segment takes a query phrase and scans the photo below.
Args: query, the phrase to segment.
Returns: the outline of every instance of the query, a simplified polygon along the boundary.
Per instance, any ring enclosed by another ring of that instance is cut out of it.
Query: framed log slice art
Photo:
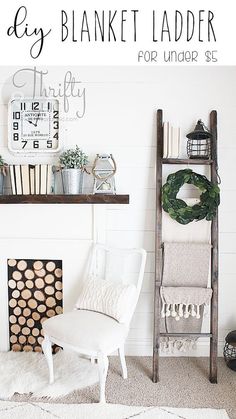
[[[62,260],[56,260],[8,259],[8,293],[9,315],[9,330],[10,350],[17,351],[30,351],[41,352],[41,345],[43,338],[42,323],[48,318],[62,313],[63,309],[63,293],[62,270]],[[54,353],[58,349],[54,347]]]

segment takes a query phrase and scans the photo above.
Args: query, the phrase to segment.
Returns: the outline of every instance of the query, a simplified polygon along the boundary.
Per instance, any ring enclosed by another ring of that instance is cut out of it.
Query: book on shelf
[[[22,194],[25,195],[29,195],[30,193],[30,178],[29,165],[21,165],[21,170],[22,188]]]
[[[50,194],[52,191],[52,165],[47,165],[47,194]]]
[[[15,174],[14,165],[10,165],[9,168],[10,178],[10,182],[13,196],[14,195],[16,195],[16,187]]]
[[[40,171],[40,194],[46,194],[47,192],[47,165],[45,164],[41,164]]]
[[[169,122],[164,122],[163,127],[163,158],[167,158],[168,156],[169,137]]]
[[[16,194],[18,195],[22,195],[22,182],[21,173],[21,169],[20,165],[14,165],[15,176],[15,180]]]
[[[180,128],[178,127],[172,127],[172,133],[171,137],[172,149],[171,151],[172,153],[171,157],[174,158],[178,158],[180,154]]]
[[[40,166],[38,163],[35,167],[35,193],[36,195],[40,194]]]
[[[29,165],[29,171],[30,187],[30,193],[31,195],[35,194],[35,165]]]
[[[172,140],[173,128],[171,124],[169,123],[168,135],[167,139],[168,143],[168,151],[167,158],[171,158],[172,156]]]

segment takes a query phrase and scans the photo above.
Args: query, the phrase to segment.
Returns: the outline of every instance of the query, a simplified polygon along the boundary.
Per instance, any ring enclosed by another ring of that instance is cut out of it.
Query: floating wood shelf
[[[163,164],[175,164],[190,165],[188,164],[195,165],[211,165],[213,162],[213,160],[209,159],[181,159],[167,158],[163,158],[162,161]]]
[[[129,195],[124,194],[120,195],[98,194],[81,194],[77,195],[0,195],[0,204],[129,204]]]

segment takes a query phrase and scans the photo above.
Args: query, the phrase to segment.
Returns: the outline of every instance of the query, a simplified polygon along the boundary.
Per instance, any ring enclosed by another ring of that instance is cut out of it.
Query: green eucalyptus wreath
[[[209,221],[213,219],[216,214],[217,208],[220,202],[220,191],[218,185],[214,184],[202,175],[194,172],[190,169],[186,169],[184,170],[180,170],[175,173],[170,174],[167,178],[167,182],[162,186],[162,202],[163,208],[170,216],[172,218],[181,224],[187,224],[195,220],[199,221],[205,218]],[[186,202],[176,197],[180,189],[185,183],[192,184],[199,188],[201,192],[200,202],[192,206],[188,206]]]

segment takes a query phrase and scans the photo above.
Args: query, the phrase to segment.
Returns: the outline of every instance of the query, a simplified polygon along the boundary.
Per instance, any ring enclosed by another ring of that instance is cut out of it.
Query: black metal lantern
[[[231,369],[235,371],[236,371],[236,330],[229,332],[225,339],[224,354],[224,356],[227,366]]]
[[[188,138],[187,145],[187,153],[189,158],[194,159],[207,159],[211,157],[211,141],[212,135],[201,120],[198,120],[195,128],[193,132],[189,133],[186,137]]]

